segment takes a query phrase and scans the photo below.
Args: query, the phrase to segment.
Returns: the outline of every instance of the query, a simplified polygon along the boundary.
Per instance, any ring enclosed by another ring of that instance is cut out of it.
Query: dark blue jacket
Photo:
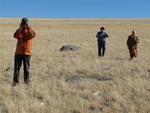
[[[106,42],[106,38],[108,38],[109,37],[106,32],[99,31],[101,32],[98,32],[96,36],[99,42],[105,43]]]

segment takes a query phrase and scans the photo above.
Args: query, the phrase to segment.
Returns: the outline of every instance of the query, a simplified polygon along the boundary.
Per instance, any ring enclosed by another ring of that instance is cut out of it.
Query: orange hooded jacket
[[[24,29],[22,28],[17,29],[15,33],[14,32],[14,37],[18,40],[15,54],[18,55],[31,55],[32,53],[32,40],[36,35],[34,31],[29,27],[25,28]]]

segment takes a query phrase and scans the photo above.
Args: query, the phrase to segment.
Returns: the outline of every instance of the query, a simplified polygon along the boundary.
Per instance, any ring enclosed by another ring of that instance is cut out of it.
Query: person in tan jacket
[[[23,18],[21,22],[20,26],[16,31],[14,34],[14,38],[16,38],[18,42],[17,43],[16,51],[15,54],[14,69],[14,73],[13,82],[12,86],[16,86],[19,82],[19,76],[20,68],[22,64],[23,61],[24,69],[24,82],[27,84],[29,84],[30,81],[29,76],[30,60],[32,53],[32,40],[36,35],[35,33],[28,24],[28,20],[27,18]]]

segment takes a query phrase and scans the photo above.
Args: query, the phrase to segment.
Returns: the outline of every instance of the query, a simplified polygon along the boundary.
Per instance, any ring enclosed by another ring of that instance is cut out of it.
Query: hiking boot
[[[23,82],[27,85],[29,85],[31,81],[31,80],[28,80]]]
[[[12,87],[16,87],[19,83],[17,82],[13,82],[12,85]]]

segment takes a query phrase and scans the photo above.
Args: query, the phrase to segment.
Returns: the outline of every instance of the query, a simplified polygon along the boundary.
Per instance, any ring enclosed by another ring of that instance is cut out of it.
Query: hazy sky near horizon
[[[150,18],[150,13],[149,15],[150,9],[150,0],[0,0],[0,17],[3,18],[20,18],[24,17],[33,18]]]

